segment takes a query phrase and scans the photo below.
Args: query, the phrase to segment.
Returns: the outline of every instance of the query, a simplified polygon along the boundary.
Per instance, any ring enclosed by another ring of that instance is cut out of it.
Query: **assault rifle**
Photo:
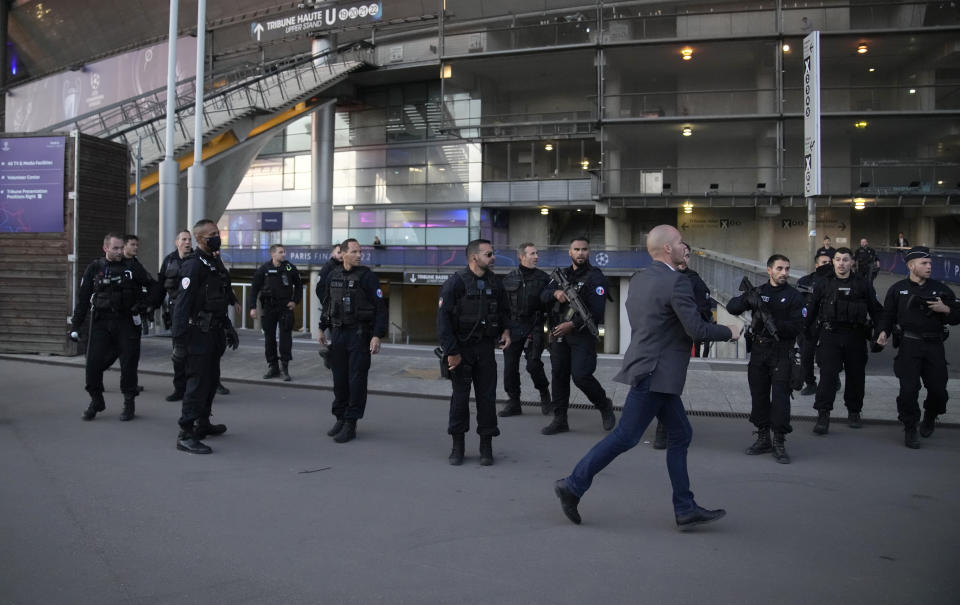
[[[769,335],[779,343],[780,340],[775,323],[770,313],[765,306],[757,290],[751,283],[748,278],[744,275],[738,289],[746,294],[748,305],[753,309],[753,324],[762,326]]]
[[[578,315],[583,322],[583,324],[595,338],[599,338],[599,330],[593,321],[588,309],[584,305],[572,283],[566,278],[560,268],[556,268],[551,275],[551,279],[555,281],[560,287],[559,289],[563,291],[569,302],[571,312],[568,315],[567,320],[572,320],[573,315]]]

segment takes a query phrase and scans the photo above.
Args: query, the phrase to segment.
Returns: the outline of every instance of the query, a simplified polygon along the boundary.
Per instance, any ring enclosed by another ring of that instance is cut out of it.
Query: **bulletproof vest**
[[[863,289],[856,279],[852,278],[842,283],[837,280],[830,280],[825,287],[826,291],[821,303],[819,315],[821,322],[852,326],[864,326],[869,324],[867,317],[868,308]]]
[[[270,263],[266,272],[264,283],[264,287],[261,293],[261,297],[264,303],[285,305],[289,301],[293,300],[293,285],[291,275],[294,267],[288,262],[284,261],[279,267],[275,267]]]
[[[205,277],[196,309],[217,316],[225,316],[229,305],[229,298],[226,291],[229,286],[229,278],[225,270],[217,263],[209,261],[202,256],[198,256],[199,261],[203,264],[206,270],[204,273]]]
[[[532,271],[526,278],[519,268],[503,278],[502,285],[509,301],[511,320],[533,320],[541,307],[540,294],[548,282],[550,277],[541,271]]]
[[[501,286],[494,275],[488,273],[488,278],[479,278],[469,269],[456,272],[466,288],[464,294],[458,301],[456,314],[458,321],[457,325],[458,337],[461,341],[478,340],[485,338],[496,338],[500,333],[498,299]]]
[[[134,279],[132,270],[123,262],[108,262],[105,258],[97,260],[97,274],[94,280],[93,308],[101,314],[130,314],[137,301],[140,288]]]
[[[332,270],[328,276],[329,292],[328,306],[331,325],[336,328],[361,324],[369,327],[374,322],[376,311],[376,306],[361,285],[361,281],[369,270],[365,267],[359,267],[345,275],[342,265]]]
[[[163,286],[171,301],[175,299],[178,292],[180,283],[179,272],[182,262],[177,253],[168,263],[164,276]]]

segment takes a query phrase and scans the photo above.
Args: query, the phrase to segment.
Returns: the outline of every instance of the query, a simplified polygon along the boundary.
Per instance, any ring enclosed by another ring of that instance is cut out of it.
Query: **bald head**
[[[653,259],[666,263],[675,268],[683,261],[683,255],[685,248],[682,243],[682,238],[680,233],[675,227],[668,225],[658,225],[651,230],[647,236],[647,248],[649,253]]]

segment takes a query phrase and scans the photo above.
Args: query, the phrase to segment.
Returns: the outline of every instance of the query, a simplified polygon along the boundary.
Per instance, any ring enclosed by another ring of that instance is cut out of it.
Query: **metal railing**
[[[241,307],[240,317],[238,322],[232,306],[228,308],[228,316],[236,328],[255,329],[259,328],[259,320],[254,320],[249,317],[248,305],[249,297],[251,293],[252,283],[232,282],[231,286],[241,289],[241,294],[239,300]],[[302,318],[300,332],[309,333],[309,306],[310,296],[309,285],[302,285]]]

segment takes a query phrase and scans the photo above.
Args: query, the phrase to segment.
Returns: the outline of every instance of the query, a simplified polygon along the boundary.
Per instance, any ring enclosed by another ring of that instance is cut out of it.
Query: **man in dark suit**
[[[654,261],[651,266],[636,273],[631,279],[626,306],[631,327],[631,342],[625,354],[622,368],[614,380],[631,386],[620,420],[614,431],[593,447],[577,465],[571,475],[555,482],[555,493],[560,498],[563,511],[572,522],[579,524],[581,520],[577,507],[578,502],[590,486],[594,477],[620,454],[634,447],[655,416],[667,429],[667,468],[673,488],[673,501],[678,529],[683,530],[718,519],[726,514],[722,509],[708,510],[698,506],[690,489],[686,460],[692,433],[681,399],[692,343],[696,341],[736,340],[742,333],[742,325],[731,327],[708,323],[699,315],[690,280],[676,270],[685,252],[679,231],[668,225],[659,225],[647,235],[648,251]]]

